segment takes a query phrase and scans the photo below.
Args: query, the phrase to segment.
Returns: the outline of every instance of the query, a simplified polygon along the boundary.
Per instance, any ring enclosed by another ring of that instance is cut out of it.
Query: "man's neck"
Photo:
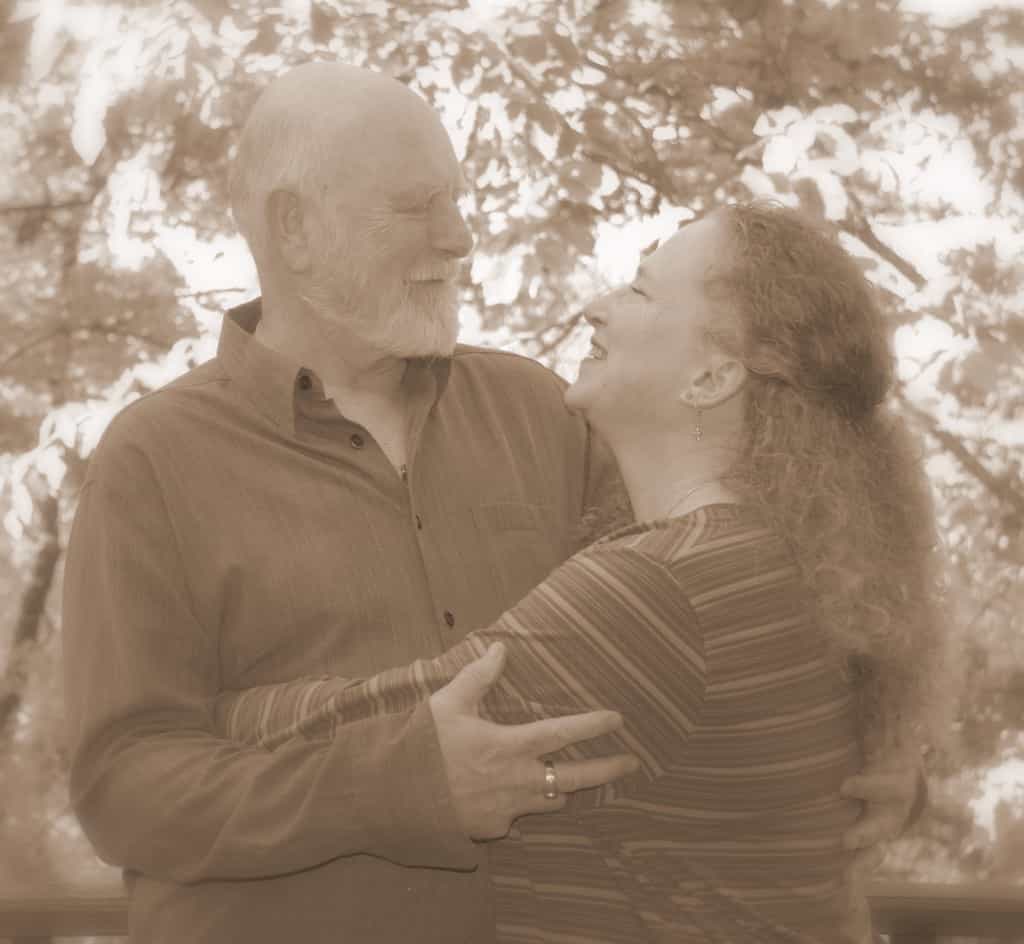
[[[372,350],[356,336],[337,323],[327,324],[304,310],[282,311],[280,307],[269,308],[264,298],[263,314],[254,335],[260,343],[288,357],[314,372],[320,378],[328,397],[384,403],[402,401],[402,381],[407,365],[406,360]]]

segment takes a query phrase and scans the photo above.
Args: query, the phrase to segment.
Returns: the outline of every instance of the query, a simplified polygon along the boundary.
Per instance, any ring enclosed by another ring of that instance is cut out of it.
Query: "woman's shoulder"
[[[726,550],[730,547],[777,542],[777,537],[765,521],[759,510],[750,505],[735,503],[718,503],[703,506],[685,515],[648,522],[638,522],[616,529],[590,546],[596,552],[610,552],[630,549],[665,563],[671,563],[687,557]]]
[[[686,515],[653,522],[638,523],[613,532],[589,547],[586,552],[597,555],[641,557],[671,573],[684,592],[710,586],[722,587],[732,583],[744,583],[754,578],[787,584],[799,580],[795,559],[787,544],[770,526],[757,508],[745,504],[721,503],[703,506]]]

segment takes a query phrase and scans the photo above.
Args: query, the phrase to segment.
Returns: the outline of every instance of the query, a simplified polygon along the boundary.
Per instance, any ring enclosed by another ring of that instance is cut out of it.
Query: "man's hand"
[[[464,668],[450,683],[430,696],[430,702],[458,820],[467,836],[478,841],[506,836],[512,822],[522,814],[557,811],[565,804],[564,794],[610,782],[637,769],[638,761],[628,754],[583,761],[558,761],[556,769],[560,797],[553,799],[544,798],[544,766],[541,758],[574,743],[609,733],[621,728],[621,716],[611,711],[598,711],[518,725],[499,725],[480,719],[477,705],[503,672],[505,651],[501,644],[493,644],[482,658]]]
[[[899,758],[889,756],[868,764],[862,774],[848,778],[842,785],[841,792],[844,796],[865,801],[866,807],[860,819],[844,833],[843,842],[845,848],[858,851],[851,865],[851,870],[860,877],[865,877],[881,863],[885,851],[881,844],[897,838],[908,825],[908,820],[918,794],[920,770],[907,756]]]

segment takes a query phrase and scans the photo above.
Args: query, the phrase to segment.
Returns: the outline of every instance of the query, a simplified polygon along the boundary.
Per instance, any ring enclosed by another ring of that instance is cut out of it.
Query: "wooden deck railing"
[[[888,934],[891,944],[936,944],[946,937],[961,936],[1010,942],[1024,942],[1024,886],[999,883],[976,883],[960,885],[922,884],[907,882],[886,881],[873,884],[869,891],[876,930]]]
[[[876,929],[889,936],[890,944],[937,944],[948,936],[970,936],[1004,942],[1024,942],[1024,885],[985,883],[961,885],[922,884],[907,882],[878,882],[871,886],[870,894]],[[50,894],[27,898],[0,898],[0,941],[8,940],[15,944],[41,944],[52,937],[121,936],[127,933],[127,899],[120,897],[98,897],[55,890]]]

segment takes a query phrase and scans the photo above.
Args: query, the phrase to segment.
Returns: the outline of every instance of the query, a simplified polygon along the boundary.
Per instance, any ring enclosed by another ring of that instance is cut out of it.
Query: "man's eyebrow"
[[[395,202],[404,205],[419,205],[432,199],[435,195],[444,191],[445,186],[424,182],[407,186],[394,195]],[[468,193],[468,188],[464,177],[460,174],[453,184],[453,195],[458,197]]]

